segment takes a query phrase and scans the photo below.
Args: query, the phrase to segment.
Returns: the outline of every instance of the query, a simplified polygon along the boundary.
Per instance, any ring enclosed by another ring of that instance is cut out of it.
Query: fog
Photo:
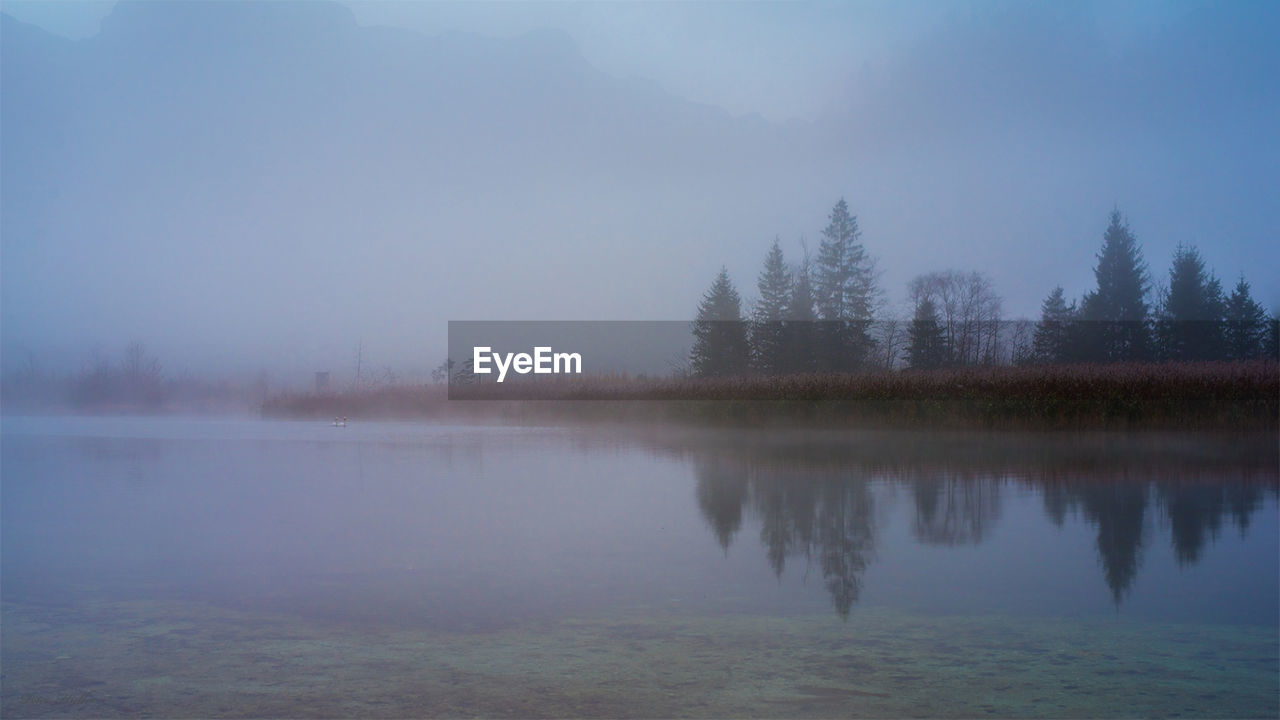
[[[1004,299],[1005,316],[1033,317],[1053,285],[1078,298],[1093,285],[1092,266],[1113,206],[1125,212],[1158,285],[1178,244],[1194,244],[1228,288],[1243,271],[1265,308],[1280,309],[1280,251],[1275,234],[1280,115],[1280,6],[1274,3],[992,4],[573,5],[121,2],[115,5],[5,2],[0,64],[0,349],[6,369],[29,357],[63,370],[140,340],[174,370],[215,373],[267,370],[287,376],[350,368],[358,346],[366,365],[422,377],[443,358],[448,320],[687,320],[722,264],[748,300],[765,254],[777,235],[790,261],[800,260],[802,236],[813,251],[832,205],[844,196],[880,269],[887,314],[903,314],[908,280],[920,273],[950,269],[984,271]]]

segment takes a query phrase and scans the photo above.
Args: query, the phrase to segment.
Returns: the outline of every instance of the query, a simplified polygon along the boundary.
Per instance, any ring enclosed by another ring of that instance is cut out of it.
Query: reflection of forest
[[[1172,472],[1158,479],[1143,481],[1140,477],[1126,483],[1080,482],[1045,486],[1043,492],[1046,512],[1056,524],[1062,525],[1068,511],[1076,512],[1097,529],[1096,545],[1100,564],[1115,602],[1119,604],[1133,583],[1141,563],[1142,551],[1146,543],[1144,522],[1149,506],[1154,502],[1158,519],[1168,524],[1173,548],[1179,564],[1188,565],[1197,562],[1205,545],[1218,537],[1225,522],[1229,521],[1243,536],[1247,533],[1251,516],[1261,506],[1265,490],[1275,493],[1274,475],[1271,483],[1241,482],[1224,470],[1223,480],[1211,483],[1189,483],[1178,480]]]
[[[695,459],[699,506],[721,545],[727,550],[742,523],[745,510],[749,504],[762,523],[761,538],[774,571],[781,575],[788,557],[799,555],[818,564],[837,611],[843,616],[848,614],[860,591],[860,578],[871,559],[874,542],[873,497],[864,479],[823,476],[803,472],[789,475],[753,471],[750,467],[726,458]]]
[[[769,564],[780,576],[789,558],[799,557],[820,570],[837,612],[846,617],[859,595],[862,574],[874,556],[877,532],[873,481],[903,486],[914,505],[911,533],[918,542],[945,547],[981,543],[1001,515],[1001,494],[1020,485],[1040,492],[1047,516],[1058,526],[1074,515],[1094,527],[1100,568],[1117,605],[1123,600],[1140,569],[1152,519],[1169,529],[1176,558],[1184,565],[1195,563],[1228,522],[1244,536],[1266,493],[1276,494],[1280,479],[1273,437],[1102,436],[929,436],[929,447],[921,447],[920,435],[894,434],[845,438],[840,442],[770,442],[742,434],[653,443],[666,451],[689,456],[693,463],[699,507],[726,553],[750,511],[761,524],[761,539]]]

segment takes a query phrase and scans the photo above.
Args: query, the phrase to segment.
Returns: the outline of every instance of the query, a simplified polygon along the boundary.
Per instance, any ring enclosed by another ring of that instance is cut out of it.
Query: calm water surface
[[[1280,472],[1275,435],[1064,435],[693,431],[654,427],[572,429],[361,423],[338,429],[323,423],[193,419],[4,418],[0,461],[2,536],[1,708],[5,717],[426,716],[1169,716],[1276,717],[1280,712],[1280,548],[1277,501]]]

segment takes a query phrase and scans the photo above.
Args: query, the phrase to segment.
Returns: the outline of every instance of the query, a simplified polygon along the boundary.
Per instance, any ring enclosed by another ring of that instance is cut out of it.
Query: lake
[[[827,432],[627,426],[560,427],[462,426],[354,421],[348,426],[238,419],[4,417],[1,452],[0,689],[4,717],[665,716],[1117,716],[1276,717],[1280,712],[1280,459],[1274,434]]]

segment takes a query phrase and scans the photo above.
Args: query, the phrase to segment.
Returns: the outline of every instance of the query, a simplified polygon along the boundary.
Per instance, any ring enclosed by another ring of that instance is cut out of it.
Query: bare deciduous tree
[[[909,296],[914,306],[918,307],[927,300],[933,303],[939,313],[944,334],[945,352],[949,365],[995,364],[1000,361],[1002,353],[1000,327],[1002,301],[989,278],[983,273],[948,270],[916,276],[908,285]]]

